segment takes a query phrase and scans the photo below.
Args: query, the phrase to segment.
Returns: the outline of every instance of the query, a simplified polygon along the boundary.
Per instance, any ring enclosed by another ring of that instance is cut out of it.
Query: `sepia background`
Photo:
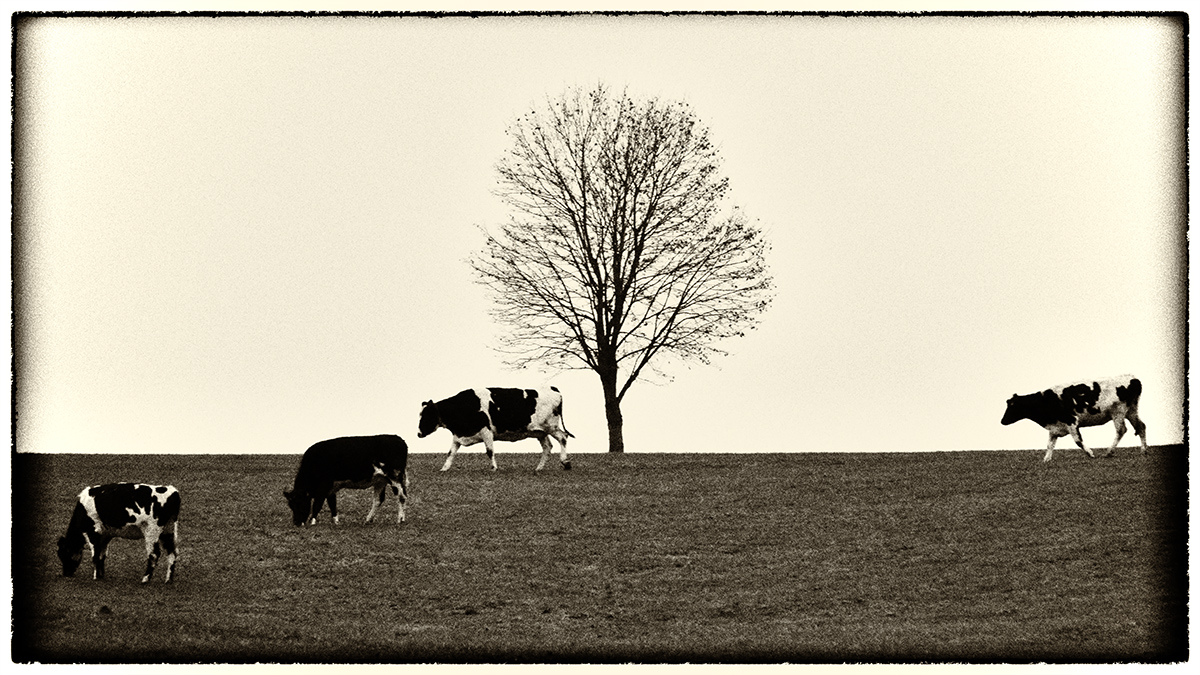
[[[604,451],[607,439],[599,381],[592,372],[509,371],[494,350],[499,330],[467,261],[483,247],[483,231],[509,217],[493,190],[508,123],[568,88],[605,84],[632,97],[687,101],[719,144],[732,200],[767,232],[776,298],[755,331],[721,345],[731,353],[710,366],[663,363],[664,376],[635,384],[624,402],[626,448],[631,452],[924,451],[1045,447],[1045,433],[1030,422],[1000,426],[1007,397],[1078,379],[1133,373],[1145,382],[1141,410],[1151,445],[1183,440],[1186,247],[1183,25],[1163,17],[595,16],[563,17],[285,17],[33,18],[16,34],[15,147],[16,450],[33,452],[298,453],[320,438],[399,432],[415,451],[445,451],[449,436],[415,439],[419,404],[469,387],[554,385],[563,391],[572,452]],[[1111,426],[1083,432],[1092,447],[1111,443]]]

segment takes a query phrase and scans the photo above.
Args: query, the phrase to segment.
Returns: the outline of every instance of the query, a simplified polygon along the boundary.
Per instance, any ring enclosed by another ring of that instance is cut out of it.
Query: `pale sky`
[[[555,385],[563,392],[571,452],[604,452],[608,441],[599,381],[591,371],[512,371],[503,366],[486,293],[467,262],[508,213],[493,192],[507,126],[523,112],[570,87],[595,85],[688,103],[720,145],[731,201],[767,232],[776,298],[755,331],[720,345],[731,353],[709,365],[665,364],[672,381],[637,382],[623,402],[627,451],[925,451],[1045,447],[1046,433],[1031,421],[1001,427],[1006,398],[1078,379],[1133,373],[1145,383],[1141,409],[1151,445],[1182,442],[1186,268],[1182,26],[1162,18],[966,17],[583,17],[565,18],[46,18],[20,27],[17,56],[17,450],[38,452],[299,453],[319,439],[345,435],[399,433],[415,452],[448,450],[449,432],[416,439],[419,404],[473,387]],[[1107,447],[1114,433],[1111,425],[1082,431],[1090,447]],[[505,452],[535,452],[536,441],[498,445],[501,468]]]

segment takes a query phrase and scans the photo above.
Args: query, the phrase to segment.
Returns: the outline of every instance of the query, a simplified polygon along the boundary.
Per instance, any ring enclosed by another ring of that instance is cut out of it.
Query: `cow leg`
[[[107,547],[112,538],[96,534],[88,534],[86,538],[90,549],[93,566],[93,580],[104,580],[105,572],[105,563],[107,552]]]
[[[177,550],[177,523],[173,523],[168,530],[164,530],[159,539],[167,556],[167,567],[165,583],[171,583],[175,577]]]
[[[1137,415],[1136,411],[1132,410],[1127,415],[1128,420],[1133,426],[1135,433],[1139,437],[1141,444],[1141,451],[1143,455],[1147,454],[1146,427]]]
[[[494,472],[498,470],[498,466],[495,459],[494,452],[494,438],[491,432],[485,429],[481,434],[486,451],[487,456],[490,461]]]
[[[1087,455],[1091,458],[1095,458],[1096,456],[1094,452],[1085,446],[1080,432],[1078,426],[1072,426],[1069,428],[1070,434],[1079,447],[1084,450]]]
[[[366,518],[365,523],[371,523],[378,507],[383,504],[386,493],[387,483],[377,483],[372,486],[374,491],[375,498],[372,500],[370,508]]]
[[[405,520],[405,504],[407,497],[407,488],[408,478],[406,470],[398,487],[394,482],[392,485],[393,492],[396,494],[398,503],[398,523],[403,523]]]
[[[456,436],[452,441],[452,445],[444,464],[440,470],[444,472],[450,469],[456,454],[461,445],[461,444]]]
[[[144,585],[151,580],[157,561],[160,556],[162,548],[158,536],[153,535],[152,533],[144,532],[144,541],[146,545],[147,553],[147,561],[144,575],[141,581]]]
[[[331,514],[332,521],[334,525],[340,525],[340,520],[337,512],[336,499],[336,492],[330,492],[326,499],[328,503]]]
[[[320,491],[317,491],[313,499],[313,502],[310,514],[309,524],[314,526],[317,522],[317,517],[327,497],[327,495]]]
[[[1047,449],[1042,462],[1047,462],[1051,461],[1058,436],[1051,432],[1049,438]]]
[[[550,453],[552,449],[552,445],[549,436],[544,436],[539,439],[542,449],[541,459],[535,469],[536,473],[542,471],[548,459]]]
[[[1115,437],[1110,447],[1104,456],[1108,457],[1112,456],[1119,443],[1126,431],[1125,416],[1115,416],[1113,419],[1114,426],[1116,433]]]
[[[566,445],[567,441],[567,435],[559,430],[554,436],[555,440],[557,440],[559,444],[560,463],[564,470],[571,470],[571,463],[567,455]]]

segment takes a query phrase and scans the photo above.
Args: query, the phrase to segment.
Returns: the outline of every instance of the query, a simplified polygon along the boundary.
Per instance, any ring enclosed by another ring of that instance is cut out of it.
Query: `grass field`
[[[398,527],[391,495],[373,524],[364,525],[368,491],[341,492],[342,526],[293,527],[281,492],[289,487],[299,456],[169,456],[14,455],[14,660],[20,662],[799,662],[1173,662],[1187,659],[1187,456],[1179,446],[1094,461],[1069,448],[1045,466],[1039,451],[896,454],[665,454],[575,455],[574,470],[533,473],[534,453],[499,452],[500,473],[492,474],[481,452],[461,452],[452,472],[438,473],[442,455],[412,455],[408,523]],[[92,582],[90,560],[74,578],[62,578],[54,543],[65,530],[76,494],[86,485],[124,480],[175,484],[183,493],[178,583],[139,585],[144,553],[138,542],[118,540],[110,546],[107,579]]]

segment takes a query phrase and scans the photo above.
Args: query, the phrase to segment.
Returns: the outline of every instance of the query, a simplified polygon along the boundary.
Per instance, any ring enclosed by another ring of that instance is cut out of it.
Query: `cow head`
[[[73,546],[69,541],[67,537],[60,537],[58,540],[58,556],[62,564],[64,577],[72,577],[80,565],[82,556],[82,545],[78,546]]]
[[[311,511],[312,503],[312,498],[307,494],[299,494],[295,491],[284,491],[283,494],[291,511],[294,525],[299,526],[303,525],[307,519]]]
[[[418,434],[418,438],[423,438],[431,434],[437,430],[441,422],[436,403],[432,401],[426,401],[422,405],[419,421]]]
[[[1014,394],[1007,402],[1006,411],[1003,416],[1001,422],[1002,425],[1009,425],[1014,423],[1029,416],[1028,414],[1027,403],[1028,396],[1021,396]]]

